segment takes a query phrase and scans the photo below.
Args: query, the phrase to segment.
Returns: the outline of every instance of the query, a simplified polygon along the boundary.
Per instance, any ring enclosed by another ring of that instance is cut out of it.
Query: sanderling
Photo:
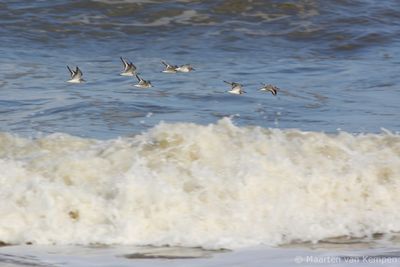
[[[165,67],[165,69],[161,72],[168,73],[176,73],[177,71],[178,66],[176,65],[171,65],[164,61],[161,61],[161,62]]]
[[[276,95],[278,90],[279,90],[279,88],[273,85],[270,84],[266,85],[268,84],[263,84],[262,82],[263,87],[259,90],[262,91],[267,91],[271,92],[274,96]]]
[[[190,72],[194,70],[196,70],[189,64],[183,64],[185,65],[181,65],[181,66],[176,68],[176,71],[181,72],[186,72],[184,73]]]
[[[71,70],[69,66],[67,66],[68,69],[70,73],[71,77],[71,79],[66,82],[74,83],[78,83],[85,82],[84,78],[83,80],[82,78],[83,74],[81,70],[80,70],[78,66],[77,65],[75,70]]]
[[[136,69],[137,69],[135,65],[131,62],[129,62],[121,57],[120,58],[124,66],[124,68],[123,72],[120,73],[121,76],[134,76],[136,73]]]
[[[147,81],[141,78],[136,74],[136,78],[138,79],[138,84],[134,85],[135,86],[141,88],[148,88],[152,87],[152,85],[150,81]]]
[[[230,85],[231,85],[231,90],[228,91],[229,93],[234,94],[241,94],[246,93],[242,88],[242,84],[240,84],[235,82],[231,82],[223,81],[226,83]]]

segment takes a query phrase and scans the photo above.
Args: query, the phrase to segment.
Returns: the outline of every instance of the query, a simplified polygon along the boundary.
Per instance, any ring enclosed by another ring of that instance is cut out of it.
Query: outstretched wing
[[[131,62],[129,64],[129,68],[133,70],[136,70],[137,69],[135,65]]]
[[[81,78],[83,75],[82,71],[80,70],[78,66],[76,66],[75,75],[77,78]]]
[[[224,80],[223,82],[228,84],[232,86],[233,84],[234,83],[230,82]]]
[[[124,70],[126,71],[129,67],[129,64],[124,58],[120,57],[121,60],[124,66]]]
[[[75,76],[74,75],[74,72],[72,71],[68,65],[67,66],[67,67],[70,73],[71,77]]]
[[[274,96],[277,95],[278,88],[276,86],[270,85],[271,86],[267,86],[268,91],[270,91]]]

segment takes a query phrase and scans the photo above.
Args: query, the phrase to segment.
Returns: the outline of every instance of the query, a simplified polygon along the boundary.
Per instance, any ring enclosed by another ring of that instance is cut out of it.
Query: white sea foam
[[[84,244],[93,243],[142,245],[140,244],[216,247],[233,248],[260,244],[277,245],[295,240],[312,241],[341,235],[359,236],[400,231],[400,193],[400,135],[390,133],[353,135],[343,132],[332,135],[294,130],[265,129],[258,127],[237,127],[228,118],[207,126],[186,123],[162,124],[138,136],[104,141],[79,138],[63,134],[56,134],[36,139],[27,139],[0,133],[0,240],[8,243],[67,244]]]

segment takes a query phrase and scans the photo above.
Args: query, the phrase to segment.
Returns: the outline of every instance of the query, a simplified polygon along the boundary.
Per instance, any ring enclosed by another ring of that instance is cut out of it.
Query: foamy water
[[[380,233],[400,232],[400,216],[398,209],[400,202],[400,135],[388,132],[355,135],[344,132],[335,134],[235,126],[230,119],[222,119],[217,124],[203,125],[184,123],[170,124],[162,123],[139,135],[103,141],[76,137],[65,134],[53,134],[32,140],[4,133],[0,137],[0,241],[18,244],[29,242],[36,244],[88,244],[92,243],[111,244],[193,246],[213,248],[233,248],[262,244],[273,245],[289,243],[293,241],[317,241],[328,237],[345,236],[360,237]]]

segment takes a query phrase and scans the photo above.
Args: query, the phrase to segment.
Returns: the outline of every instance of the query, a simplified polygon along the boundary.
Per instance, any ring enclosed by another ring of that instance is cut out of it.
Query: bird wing
[[[83,74],[81,70],[80,70],[78,66],[76,68],[76,74],[77,74],[79,78],[83,76]]]
[[[67,67],[70,73],[71,77],[75,76],[74,75],[74,72],[72,71],[68,65],[67,66]]]
[[[125,71],[129,65],[127,61],[121,57],[120,58],[123,63]]]
[[[129,63],[129,67],[133,69],[134,70],[136,70],[137,69],[135,65],[131,62]]]
[[[273,95],[276,95],[278,90],[279,89],[275,86],[271,86],[267,88]]]
[[[238,83],[234,82],[232,82],[231,85],[232,85],[232,89],[237,88],[241,90],[242,89],[242,85]]]

